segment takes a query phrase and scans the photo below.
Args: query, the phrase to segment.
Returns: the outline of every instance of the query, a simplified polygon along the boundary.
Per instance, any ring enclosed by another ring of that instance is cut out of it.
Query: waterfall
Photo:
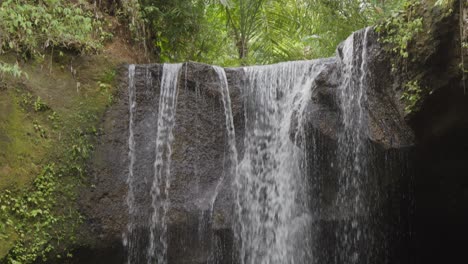
[[[376,89],[373,71],[375,64],[371,27],[351,35],[340,47],[335,58],[280,63],[272,65],[224,69],[220,67],[194,63],[128,66],[128,158],[127,193],[128,221],[123,240],[127,250],[128,264],[206,263],[273,264],[355,264],[394,263],[388,255],[397,255],[402,249],[394,243],[406,239],[404,234],[390,234],[394,230],[401,230],[394,224],[408,221],[399,217],[406,209],[402,207],[410,198],[399,197],[399,189],[408,184],[406,158],[398,149],[387,149],[372,137],[379,122],[370,112],[381,92]]]
[[[236,177],[237,173],[238,159],[238,155],[236,146],[234,124],[231,103],[226,75],[224,69],[214,65],[214,69],[219,79],[220,85],[221,97],[224,109],[226,131],[227,131],[228,158],[224,163],[228,167],[227,172],[228,176],[232,177]],[[210,214],[212,214],[215,200],[223,183],[226,176],[226,169],[224,169],[223,174],[219,180],[215,190],[211,204],[211,210]]]
[[[148,96],[147,92],[152,90],[154,84],[151,71],[148,66],[138,67],[129,64],[128,71],[129,137],[128,142],[129,150],[128,155],[129,161],[127,181],[128,191],[126,201],[129,214],[126,233],[122,237],[127,250],[127,264],[144,263],[167,263],[167,212],[170,205],[169,195],[170,183],[171,146],[173,139],[172,131],[174,127],[177,101],[177,85],[178,77],[182,64],[164,64],[159,92],[159,101],[156,112],[152,110],[142,115],[137,109],[137,103],[143,97],[147,100],[138,107],[145,108],[150,106],[156,95]],[[153,169],[149,171],[147,159],[149,153],[154,153]],[[140,131],[146,127],[152,132],[144,136],[137,135],[135,131]],[[136,82],[137,76],[142,76],[144,80],[144,87],[139,87]],[[151,199],[150,208],[147,207],[149,198]],[[143,119],[144,121],[144,127],[140,126]],[[156,117],[157,112],[157,120],[151,117]]]
[[[303,135],[302,123],[304,108],[311,97],[313,80],[319,72],[321,65],[319,61],[293,62],[267,66],[244,68],[246,76],[245,85],[243,89],[245,122],[244,157],[240,162],[237,177],[235,182],[237,211],[238,218],[235,229],[240,249],[240,262],[248,264],[293,263],[307,263],[311,257],[307,238],[310,230],[311,215],[309,211],[306,196],[307,187],[304,172],[304,149],[300,139]],[[295,118],[298,122],[292,122]]]
[[[224,109],[225,123],[226,134],[225,143],[227,149],[224,153],[222,174],[218,180],[211,201],[209,215],[210,219],[208,224],[212,226],[214,217],[214,207],[219,193],[223,185],[226,185],[227,182],[231,182],[237,176],[238,160],[238,155],[237,151],[233,116],[228,84],[226,74],[223,68],[216,66],[212,66],[218,78],[222,104]],[[209,255],[208,263],[217,263],[218,255],[219,242],[216,237],[212,235],[210,238],[211,240],[210,257]]]
[[[130,264],[134,262],[132,260],[137,258],[138,252],[138,247],[135,247],[133,235],[134,235],[134,219],[136,214],[135,199],[134,194],[135,190],[134,181],[134,166],[136,157],[135,154],[134,123],[134,113],[136,108],[135,89],[135,65],[129,65],[128,72],[128,89],[129,99],[128,103],[129,107],[129,137],[128,141],[129,147],[129,171],[128,175],[127,180],[128,191],[126,199],[127,206],[128,208],[129,220],[127,224],[127,233],[123,235],[124,244],[127,248],[128,252],[128,263]]]
[[[156,263],[161,264],[167,263],[167,214],[170,203],[169,194],[169,190],[171,182],[171,176],[170,172],[173,136],[173,130],[175,123],[175,118],[177,99],[177,85],[178,77],[182,64],[164,64],[160,90],[159,106],[156,137],[156,143],[154,167],[154,176],[151,189],[152,205],[152,211],[150,226],[150,237],[148,251],[148,264]]]
[[[370,231],[365,219],[369,214],[364,187],[366,186],[368,174],[369,154],[364,140],[367,130],[365,110],[367,87],[367,38],[370,28],[366,28],[361,43],[356,32],[344,42],[343,48],[342,67],[342,82],[337,93],[338,101],[341,111],[343,130],[339,136],[337,154],[338,164],[340,168],[338,197],[336,201],[339,213],[344,220],[340,231],[337,232],[339,243],[338,247],[339,256],[335,256],[342,263],[359,263],[359,259],[366,256],[360,256],[363,252],[362,246],[369,242]],[[366,252],[367,257],[371,252]]]

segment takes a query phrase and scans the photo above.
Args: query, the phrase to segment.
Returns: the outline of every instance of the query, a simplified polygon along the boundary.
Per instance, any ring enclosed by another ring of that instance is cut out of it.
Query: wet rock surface
[[[431,208],[443,211],[444,201],[452,201],[457,209],[467,208],[458,199],[467,191],[461,187],[452,196],[449,190],[462,181],[460,173],[447,164],[456,159],[456,168],[465,169],[467,148],[462,134],[454,131],[468,131],[466,123],[468,110],[465,97],[458,97],[452,90],[459,87],[459,77],[451,75],[447,89],[439,91],[440,97],[431,96],[417,115],[406,120],[400,96],[399,79],[392,74],[389,56],[377,42],[378,35],[370,31],[366,45],[369,82],[367,92],[368,131],[365,138],[372,164],[372,175],[379,175],[369,182],[369,197],[375,201],[370,213],[380,226],[369,227],[375,234],[376,241],[383,241],[378,256],[370,256],[364,264],[384,258],[390,263],[415,263],[414,253],[409,249],[429,244],[424,235],[414,237],[415,232],[422,234],[433,228],[440,228],[436,221],[426,221]],[[236,263],[232,225],[233,194],[231,190],[232,179],[225,178],[217,197],[214,190],[221,178],[227,148],[226,141],[225,119],[220,91],[220,82],[211,65],[184,63],[179,75],[178,98],[171,170],[170,207],[168,214],[168,263],[206,263],[215,259],[219,263]],[[121,70],[121,91],[115,104],[109,110],[104,120],[104,131],[91,166],[93,170],[93,188],[84,190],[80,199],[81,207],[86,219],[85,225],[91,242],[78,251],[77,263],[100,263],[99,255],[90,252],[107,252],[114,257],[109,263],[123,263],[125,258],[122,236],[126,229],[128,210],[126,204],[128,165],[128,111],[127,72],[125,66]],[[306,110],[307,117],[304,125],[308,141],[306,147],[312,164],[307,168],[314,194],[310,198],[317,214],[315,235],[321,242],[320,248],[314,248],[321,263],[335,263],[336,259],[329,257],[336,253],[335,231],[350,224],[346,219],[333,212],[333,204],[338,186],[338,169],[335,162],[339,133],[342,129],[340,112],[336,96],[336,91],[343,77],[340,63],[343,58],[343,46],[339,46],[336,57],[322,60],[324,66],[312,85],[313,92]],[[140,232],[144,238],[148,231],[147,221],[150,216],[151,200],[149,195],[153,173],[156,124],[162,66],[157,64],[136,66],[136,101],[139,107],[135,119],[135,134],[137,147],[135,171],[139,191],[136,195],[141,212]],[[242,157],[244,133],[244,107],[241,89],[245,77],[242,68],[226,68],[239,156]],[[354,49],[356,54],[362,54],[363,31],[356,33]],[[434,192],[443,197],[442,201],[429,197],[442,178],[447,189]],[[451,240],[442,233],[437,233],[442,241]],[[362,57],[356,56],[355,63],[360,66]],[[452,217],[456,218],[457,212],[447,209]],[[422,209],[414,211],[414,200]],[[451,153],[454,157],[448,158],[439,153]],[[372,245],[360,245],[362,251]],[[429,182],[421,178],[430,174]],[[421,188],[413,195],[415,185]],[[416,230],[411,226],[422,222]],[[440,156],[423,153],[438,152]],[[444,101],[453,99],[454,104]],[[153,83],[148,84],[148,75]],[[425,167],[426,162],[434,163]],[[143,237],[142,244],[148,243]],[[407,175],[417,175],[415,179]],[[210,214],[213,205],[212,219]]]
[[[232,211],[233,207],[232,179],[225,178],[216,197],[215,189],[221,178],[226,150],[225,118],[220,95],[220,82],[211,66],[194,63],[186,63],[180,72],[171,168],[170,207],[168,214],[168,263],[202,263],[215,258],[221,263],[230,263],[234,262],[233,251]],[[122,73],[122,87],[118,102],[109,111],[105,121],[105,132],[102,136],[94,160],[94,188],[84,191],[81,200],[83,210],[87,216],[87,225],[98,239],[97,245],[118,245],[125,233],[128,213],[125,201],[127,191],[126,178],[128,174],[128,96],[125,79],[126,73]],[[159,97],[159,82],[162,71],[161,65],[138,65],[136,69],[135,78],[137,110],[135,116],[136,161],[134,174],[137,175],[135,199],[141,213],[136,225],[141,235],[141,244],[147,244],[148,225],[151,209],[150,189],[152,184],[156,126]],[[321,159],[333,154],[340,127],[340,113],[335,94],[341,78],[339,59],[331,58],[321,62],[324,66],[312,86],[314,92],[307,110],[306,132],[312,136],[320,136],[325,143],[320,151]],[[394,113],[377,106],[396,104],[391,99],[380,94],[369,94],[376,102],[368,106],[374,114],[371,118],[372,128],[368,140],[383,149],[398,147],[409,142],[410,131],[401,123],[394,124],[400,117],[396,107]],[[331,212],[333,196],[337,188],[336,169],[325,166],[321,168],[311,168],[311,180],[316,187],[322,189],[323,198],[314,197],[316,208],[321,208],[322,213],[316,212],[323,224],[318,225],[322,229],[336,221],[344,221]],[[238,150],[242,157],[244,117],[243,101],[240,90],[245,77],[242,68],[225,69],[229,85]],[[361,39],[356,38],[356,54],[360,54]],[[370,87],[371,92],[384,93],[389,91],[375,91]],[[213,255],[214,246],[217,250],[218,257]],[[333,157],[329,163],[324,162],[320,164],[333,164]],[[378,50],[372,46],[368,50]],[[214,200],[212,218],[211,207]],[[377,80],[375,86],[381,85]],[[310,149],[311,154],[317,150]]]

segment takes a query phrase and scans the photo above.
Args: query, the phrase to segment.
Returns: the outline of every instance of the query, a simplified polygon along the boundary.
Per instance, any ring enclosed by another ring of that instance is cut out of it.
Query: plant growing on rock
[[[404,100],[406,106],[405,109],[405,113],[408,114],[413,112],[417,106],[417,103],[421,100],[422,94],[422,90],[421,88],[418,80],[414,80],[407,83],[406,83],[404,91],[401,97],[402,100]]]
[[[0,53],[11,52],[17,53],[26,59],[43,57],[44,52],[49,48],[59,48],[82,52],[93,52],[102,48],[102,44],[108,35],[103,28],[102,21],[96,18],[87,2],[83,1],[45,0],[41,1],[25,0],[6,0],[0,2]],[[0,73],[8,73],[18,77],[21,75],[18,64],[11,65],[7,63],[0,63]]]
[[[389,44],[391,51],[399,55],[405,59],[409,57],[408,47],[410,42],[413,41],[414,37],[423,30],[423,18],[416,15],[416,8],[421,4],[416,1],[409,1],[404,4],[402,11],[395,12],[385,21],[376,26],[376,31],[384,34],[379,40],[385,44]]]
[[[45,166],[40,174],[34,181],[31,190],[20,195],[15,194],[7,190],[0,195],[0,208],[2,212],[1,220],[7,223],[3,228],[3,232],[6,233],[6,228],[12,229],[20,239],[11,250],[6,259],[6,263],[12,264],[21,263],[30,263],[34,261],[39,257],[43,259],[47,259],[47,255],[54,247],[48,242],[56,236],[59,237],[63,235],[54,231],[54,225],[66,219],[54,213],[54,208],[56,204],[54,197],[57,191],[58,185],[57,179],[58,175],[55,164],[52,163]]]
[[[12,64],[11,64],[0,62],[0,76],[6,75],[10,75],[14,77],[18,78],[26,74],[21,71],[18,63]]]
[[[35,112],[42,112],[50,109],[50,108],[46,103],[42,101],[40,97],[37,97],[36,102],[35,100],[33,104]]]

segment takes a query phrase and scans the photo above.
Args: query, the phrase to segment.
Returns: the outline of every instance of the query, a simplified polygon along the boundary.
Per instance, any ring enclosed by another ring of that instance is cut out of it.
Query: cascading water
[[[319,72],[321,65],[319,61],[310,62],[293,62],[261,67],[249,67],[244,69],[246,74],[246,84],[243,89],[245,120],[244,156],[240,162],[236,180],[237,212],[238,218],[235,229],[240,249],[240,262],[248,264],[293,263],[307,263],[311,258],[309,240],[311,217],[308,207],[306,196],[307,187],[304,172],[304,150],[300,139],[303,135],[302,122],[304,109],[311,96],[313,80]],[[295,127],[292,122],[295,117],[297,120]]]
[[[366,252],[366,256],[362,256],[363,251],[362,245],[369,242],[370,230],[365,220],[369,215],[364,187],[367,183],[368,171],[368,152],[364,140],[367,128],[365,112],[367,71],[367,38],[370,28],[366,28],[360,43],[356,33],[349,37],[343,45],[342,66],[342,82],[337,93],[338,101],[341,111],[343,130],[339,136],[337,154],[338,164],[340,168],[338,196],[336,202],[337,209],[343,221],[337,233],[339,255],[335,256],[337,263],[361,263],[360,258],[370,257],[371,251]]]
[[[128,187],[127,201],[129,217],[124,243],[127,248],[128,264],[202,263],[265,264],[363,264],[386,263],[389,250],[396,252],[399,248],[388,248],[384,241],[392,225],[380,226],[381,219],[389,215],[398,221],[399,213],[386,213],[384,209],[387,205],[396,207],[389,198],[393,190],[384,193],[395,177],[399,182],[405,175],[404,168],[399,168],[405,158],[384,149],[377,149],[370,140],[369,96],[376,96],[369,90],[373,82],[369,56],[372,51],[368,39],[372,29],[368,28],[350,36],[343,44],[336,58],[230,69],[188,63],[141,66],[130,65],[128,71],[129,88]]]
[[[238,160],[238,155],[236,145],[236,141],[233,116],[231,102],[226,74],[223,68],[216,66],[212,66],[215,72],[219,81],[219,86],[222,104],[224,109],[226,137],[225,138],[225,144],[227,148],[224,152],[223,162],[222,166],[223,166],[222,174],[218,180],[210,202],[209,219],[207,224],[212,226],[214,217],[214,206],[219,193],[222,188],[227,182],[231,182],[237,176]],[[218,256],[219,252],[218,248],[220,247],[218,239],[212,234],[210,234],[210,251],[207,263],[217,263],[222,257]]]
[[[129,147],[129,171],[127,180],[128,190],[126,201],[128,209],[129,219],[127,226],[127,232],[124,236],[124,244],[127,248],[128,254],[128,264],[133,263],[132,260],[137,259],[138,251],[138,246],[135,245],[136,237],[135,239],[134,226],[135,222],[134,219],[137,214],[135,204],[134,189],[134,178],[135,150],[134,127],[134,114],[136,106],[135,91],[135,65],[131,64],[128,69],[129,105],[129,141],[128,139]]]
[[[232,110],[231,105],[231,100],[229,94],[228,84],[225,72],[223,68],[214,65],[214,69],[219,79],[220,83],[221,97],[224,109],[225,120],[226,124],[227,137],[228,153],[228,158],[222,163],[225,168],[216,188],[211,204],[211,213],[212,215],[215,200],[227,174],[227,176],[232,177],[236,177],[237,173],[238,161],[238,155],[236,145],[234,125]]]
[[[153,141],[141,142],[147,146],[154,146],[153,176],[149,176],[142,173],[135,173],[135,169],[141,167],[134,165],[138,162],[136,144],[134,128],[137,110],[137,91],[135,81],[136,69],[134,64],[128,67],[129,77],[129,171],[127,180],[128,192],[126,201],[129,209],[129,218],[127,226],[127,232],[124,236],[124,243],[127,248],[127,260],[128,264],[141,263],[167,263],[167,213],[169,206],[170,171],[171,155],[171,146],[173,139],[172,131],[175,124],[175,114],[177,102],[177,85],[178,77],[182,64],[164,64],[161,83],[157,115],[156,130]],[[145,67],[145,88],[150,90],[153,85],[151,72]],[[149,194],[151,195],[151,212],[147,220],[149,209],[144,207],[144,202]],[[140,193],[149,182],[152,182],[151,189],[148,195]],[[147,234],[148,238],[141,238]]]
[[[177,84],[179,72],[183,64],[163,64],[163,73],[160,88],[160,94],[156,140],[156,155],[154,165],[154,177],[151,188],[152,206],[152,213],[150,225],[150,243],[148,249],[148,264],[155,263],[162,264],[167,263],[167,214],[170,203],[169,194],[169,190],[171,182],[170,171],[172,150],[171,146],[173,141],[173,129],[175,125],[175,117],[177,101]]]

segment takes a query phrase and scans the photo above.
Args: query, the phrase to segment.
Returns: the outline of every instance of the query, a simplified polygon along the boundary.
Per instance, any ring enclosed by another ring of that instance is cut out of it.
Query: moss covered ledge
[[[25,75],[19,79],[3,75],[1,79],[0,100],[0,263],[30,263],[55,259],[59,263],[72,256],[70,252],[84,240],[80,236],[83,220],[78,207],[77,200],[79,189],[89,184],[88,160],[92,153],[95,140],[100,131],[101,118],[108,106],[112,104],[116,88],[114,79],[118,65],[129,59],[116,56],[110,51],[99,55],[81,56],[59,52],[41,62],[27,62],[20,66]]]

